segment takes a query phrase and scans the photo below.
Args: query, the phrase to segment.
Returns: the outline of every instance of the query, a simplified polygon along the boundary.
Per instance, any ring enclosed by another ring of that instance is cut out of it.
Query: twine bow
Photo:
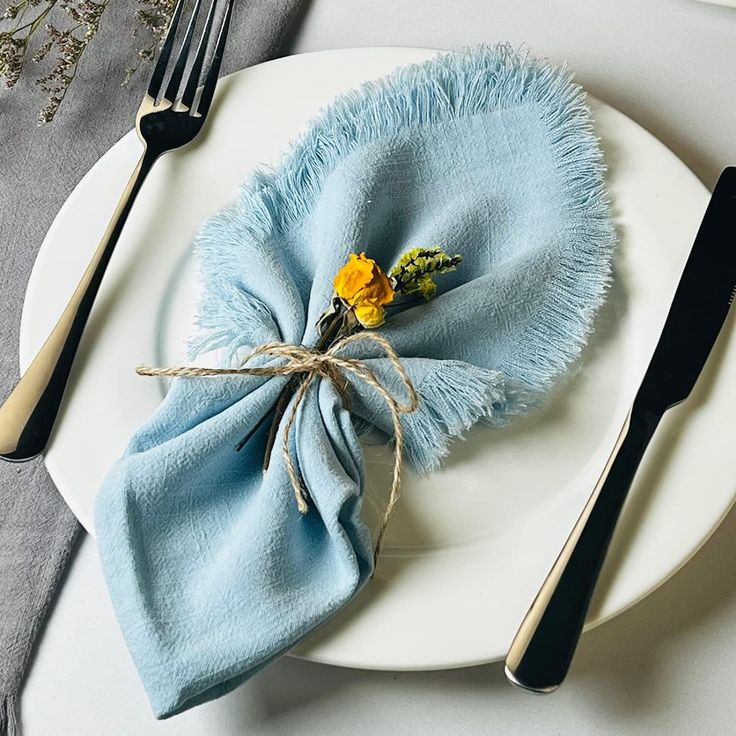
[[[317,377],[329,380],[345,400],[348,374],[355,376],[373,389],[384,401],[391,413],[394,433],[394,462],[391,489],[375,544],[375,561],[379,556],[385,532],[391,515],[400,495],[404,438],[401,415],[415,411],[419,403],[416,391],[395,350],[383,336],[375,332],[360,332],[337,339],[324,353],[304,347],[280,342],[269,342],[255,348],[245,358],[240,368],[177,367],[163,368],[140,367],[136,370],[139,375],[177,377],[204,377],[233,375],[282,376],[301,374],[305,376],[296,392],[285,424],[282,452],[299,511],[304,514],[308,509],[299,473],[289,450],[289,438],[299,407],[311,385]],[[382,349],[402,383],[408,397],[408,403],[402,403],[381,383],[373,370],[361,359],[341,357],[340,353],[349,345],[358,342],[371,342]],[[282,358],[285,362],[275,365],[246,367],[247,362],[260,355]]]

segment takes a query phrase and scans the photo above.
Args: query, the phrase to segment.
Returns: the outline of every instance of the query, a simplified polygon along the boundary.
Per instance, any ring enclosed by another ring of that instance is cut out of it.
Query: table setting
[[[333,673],[498,670],[523,719],[534,690],[560,702],[575,696],[578,641],[585,662],[587,641],[661,596],[694,567],[730,522],[736,472],[729,447],[735,391],[729,376],[736,361],[732,304],[736,290],[734,155],[717,161],[708,188],[669,146],[580,81],[574,59],[537,53],[531,38],[472,33],[467,43],[334,47],[280,56],[301,23],[307,34],[321,3],[142,2],[136,12],[81,2],[60,5],[76,27],[47,24],[43,49],[30,59],[31,35],[53,16],[55,3],[9,6],[1,115],[14,145],[28,147],[23,163],[7,144],[2,216],[8,239],[4,262],[26,263],[3,275],[23,312],[7,356],[0,429],[3,483],[0,705],[0,733],[57,733],[31,686],[78,566],[92,554],[99,584],[85,609],[103,606],[125,669],[104,674],[136,688],[135,715],[116,724],[118,733],[190,728],[233,734],[222,715],[249,692],[243,719],[259,712],[258,682],[310,692]],[[113,24],[138,28],[104,71],[100,101],[76,77],[95,55],[111,14]],[[30,66],[59,51],[56,70],[34,82],[48,98],[33,132]],[[692,4],[688,11],[736,22],[731,11]],[[400,732],[414,732],[398,710],[391,716]],[[24,253],[20,241],[36,237],[40,249]],[[252,732],[273,732],[267,721],[251,722]],[[606,657],[592,665],[587,668],[606,676]]]

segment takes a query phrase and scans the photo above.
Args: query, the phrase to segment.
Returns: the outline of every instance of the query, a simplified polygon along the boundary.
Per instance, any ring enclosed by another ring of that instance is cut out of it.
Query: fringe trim
[[[538,103],[569,209],[579,214],[569,225],[571,255],[555,278],[556,297],[547,304],[533,328],[520,338],[524,345],[518,365],[504,366],[530,385],[547,386],[578,357],[592,328],[591,320],[609,286],[611,253],[615,240],[603,178],[604,167],[585,93],[565,67],[556,68],[506,44],[450,53],[417,65],[411,65],[339,97],[312,123],[275,170],[259,170],[242,186],[240,201],[209,219],[196,238],[195,248],[205,286],[199,312],[202,325],[213,332],[213,340],[234,350],[237,342],[254,341],[247,331],[254,321],[254,306],[246,299],[233,299],[228,309],[223,308],[233,292],[245,290],[241,283],[242,267],[249,257],[270,257],[261,251],[248,254],[250,248],[300,223],[309,214],[331,172],[354,150],[409,127],[424,126],[523,104]]]
[[[452,442],[479,421],[496,426],[503,426],[514,416],[526,413],[534,403],[530,394],[522,387],[514,384],[502,373],[477,367],[461,361],[438,361],[437,369],[424,376],[417,389],[420,400],[419,410],[402,418],[406,430],[406,457],[416,471],[421,474],[430,472],[439,468],[450,450]]]
[[[7,694],[0,694],[0,736],[20,736],[20,732],[18,718],[18,697],[16,693],[11,693]]]
[[[227,281],[218,285],[218,299],[202,299],[196,319],[197,332],[188,339],[187,350],[190,359],[194,359],[197,355],[214,350],[221,350],[220,363],[226,366],[235,365],[238,361],[238,353],[244,347],[253,348],[259,345],[279,338],[279,330],[268,307],[262,302],[231,282]]]

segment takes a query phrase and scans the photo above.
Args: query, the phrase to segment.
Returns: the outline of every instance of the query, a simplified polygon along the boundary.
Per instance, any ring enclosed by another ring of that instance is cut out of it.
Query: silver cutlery
[[[553,692],[565,678],[575,650],[600,570],[624,502],[640,461],[664,413],[688,397],[705,363],[736,296],[736,166],[725,169],[719,178],[682,275],[659,341],[617,442],[599,481],[513,640],[506,659],[506,676],[513,684],[538,692]]]
[[[193,52],[193,42],[202,0],[196,1],[177,55],[171,56],[186,0],[179,0],[146,93],[136,116],[136,130],[144,146],[144,151],[124,191],[101,241],[68,304],[48,338],[14,389],[0,408],[0,458],[13,461],[26,461],[39,454],[45,447],[56,419],[75,356],[102,280],[129,213],[145,179],[159,157],[192,141],[201,130],[209,112],[225,47],[234,0],[227,0],[206,70],[203,74],[219,0],[212,0],[198,36],[197,50]],[[173,63],[165,89],[164,84],[170,59]]]

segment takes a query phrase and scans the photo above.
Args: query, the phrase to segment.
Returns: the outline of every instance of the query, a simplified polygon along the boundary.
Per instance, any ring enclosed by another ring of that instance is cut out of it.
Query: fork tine
[[[187,62],[194,30],[198,14],[201,4],[201,0],[196,1],[177,60],[164,96],[168,100],[172,103],[176,101],[179,89]]]
[[[158,97],[165,74],[166,69],[173,45],[182,10],[186,0],[179,0],[174,13],[170,22],[169,28],[148,87],[148,94],[155,99]]]
[[[194,62],[190,71],[189,76],[181,102],[188,108],[192,107],[198,86],[203,65],[214,20],[215,12],[218,0],[213,0],[209,10],[204,31],[199,44]]]
[[[233,4],[233,0],[228,0],[227,6],[218,37],[217,43],[210,67],[207,73],[201,97],[197,109],[197,114],[205,117],[207,114],[212,101],[225,48],[231,17]]]

